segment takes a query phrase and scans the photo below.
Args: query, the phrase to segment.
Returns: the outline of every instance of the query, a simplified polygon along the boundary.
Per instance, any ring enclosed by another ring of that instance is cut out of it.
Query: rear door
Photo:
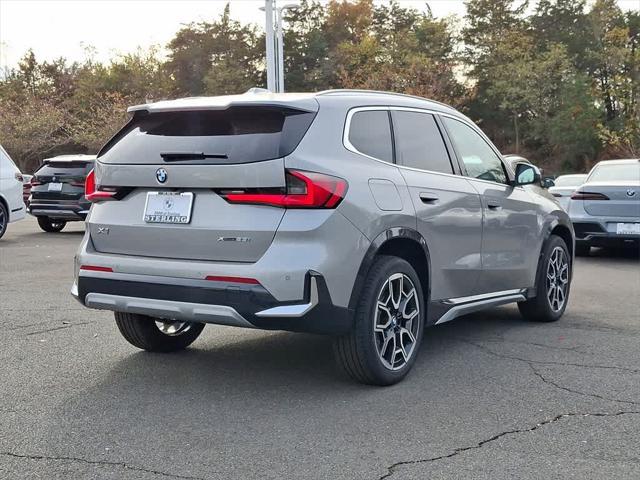
[[[482,274],[480,278],[480,293],[489,293],[533,286],[541,242],[539,237],[538,206],[531,195],[523,187],[513,187],[509,183],[506,169],[499,154],[475,129],[463,122],[449,117],[441,117],[469,182],[480,195],[483,206],[482,261]]]
[[[0,144],[0,195],[4,198],[8,205],[9,209],[9,216],[12,217],[20,212],[24,213],[24,204],[22,198],[22,182],[18,179],[21,178],[20,171]]]
[[[117,189],[119,200],[94,204],[89,220],[89,228],[97,251],[155,257],[218,261],[256,262],[271,244],[285,209],[270,206],[227,203],[222,195],[230,192],[283,193],[285,188],[284,157],[294,150],[308,129],[315,115],[314,111],[267,105],[263,106],[234,106],[218,110],[154,112],[138,112],[127,126],[100,152],[96,166],[96,181],[104,188]],[[178,216],[183,223],[172,223]]]
[[[464,178],[454,174],[453,165],[439,127],[434,116],[426,112],[406,110],[392,110],[393,126],[397,164],[407,168],[400,169],[409,189],[416,212],[418,230],[426,240],[429,248],[431,264],[431,297],[435,300],[468,296],[475,294],[481,269],[480,255],[481,251],[482,219],[481,203],[478,194]]]

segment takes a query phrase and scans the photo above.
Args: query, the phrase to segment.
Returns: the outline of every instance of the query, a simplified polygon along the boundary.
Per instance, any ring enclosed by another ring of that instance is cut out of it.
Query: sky
[[[155,45],[165,46],[183,24],[216,18],[222,13],[227,0],[0,0],[0,69],[13,68],[28,49],[33,49],[38,60],[51,60],[62,56],[72,61],[85,59],[87,47],[93,47],[95,60],[106,61],[119,53],[128,53],[140,47],[145,48]],[[242,22],[264,25],[264,13],[258,9],[265,4],[260,0],[232,0],[231,5],[231,16]],[[464,0],[427,0],[435,17],[464,14]],[[619,5],[626,10],[639,8],[640,0],[617,0]],[[401,5],[425,9],[425,0],[400,0]],[[286,0],[279,0],[278,4],[291,3]]]

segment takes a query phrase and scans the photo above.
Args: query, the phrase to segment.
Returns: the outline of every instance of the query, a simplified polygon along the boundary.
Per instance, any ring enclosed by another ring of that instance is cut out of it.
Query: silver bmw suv
[[[102,148],[86,184],[86,197],[93,202],[87,221],[87,231],[77,254],[73,293],[85,307],[115,311],[116,324],[127,341],[143,350],[167,352],[185,348],[197,338],[207,323],[264,329],[309,332],[334,335],[336,358],[352,378],[365,383],[385,385],[402,380],[415,362],[426,327],[446,322],[470,312],[516,301],[525,318],[545,322],[557,320],[566,309],[570,286],[574,246],[573,225],[553,197],[540,187],[540,172],[529,162],[506,166],[499,152],[474,123],[451,107],[421,98],[380,92],[339,90],[308,94],[247,93],[243,95],[175,100],[130,107],[131,121]]]

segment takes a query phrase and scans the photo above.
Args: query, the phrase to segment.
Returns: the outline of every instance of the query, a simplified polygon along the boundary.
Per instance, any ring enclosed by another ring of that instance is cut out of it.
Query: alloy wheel
[[[190,329],[192,325],[190,322],[186,322],[177,320],[157,320],[155,323],[159,330],[166,335],[171,336],[177,336],[182,334],[186,332]]]
[[[416,289],[411,279],[403,273],[395,273],[387,279],[380,290],[374,315],[374,333],[376,349],[379,357],[385,367],[391,370],[398,370],[405,366],[414,353],[420,326],[419,318],[420,308]]]
[[[569,284],[569,263],[564,249],[560,247],[555,247],[551,253],[549,259],[546,277],[547,294],[547,298],[552,311],[557,312],[561,310],[566,302],[567,292]]]

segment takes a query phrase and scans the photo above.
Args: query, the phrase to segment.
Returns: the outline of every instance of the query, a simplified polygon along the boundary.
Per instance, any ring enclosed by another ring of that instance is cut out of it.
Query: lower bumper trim
[[[303,300],[296,302],[278,302],[262,285],[240,285],[223,282],[121,273],[80,271],[72,288],[72,294],[83,305],[92,308],[140,314],[155,317],[272,330],[282,330],[335,335],[343,334],[351,329],[353,321],[353,312],[347,308],[333,305],[324,277],[316,272],[310,271],[306,274]]]
[[[79,220],[84,219],[85,214],[83,212],[85,211],[79,211],[55,209],[39,208],[30,208],[29,213],[34,216],[44,216],[52,218],[69,219],[77,219]]]
[[[255,327],[245,319],[232,307],[220,305],[213,305],[153,299],[96,293],[88,293],[85,298],[85,305],[90,308],[109,310],[145,315],[166,319],[201,322],[249,328]]]

